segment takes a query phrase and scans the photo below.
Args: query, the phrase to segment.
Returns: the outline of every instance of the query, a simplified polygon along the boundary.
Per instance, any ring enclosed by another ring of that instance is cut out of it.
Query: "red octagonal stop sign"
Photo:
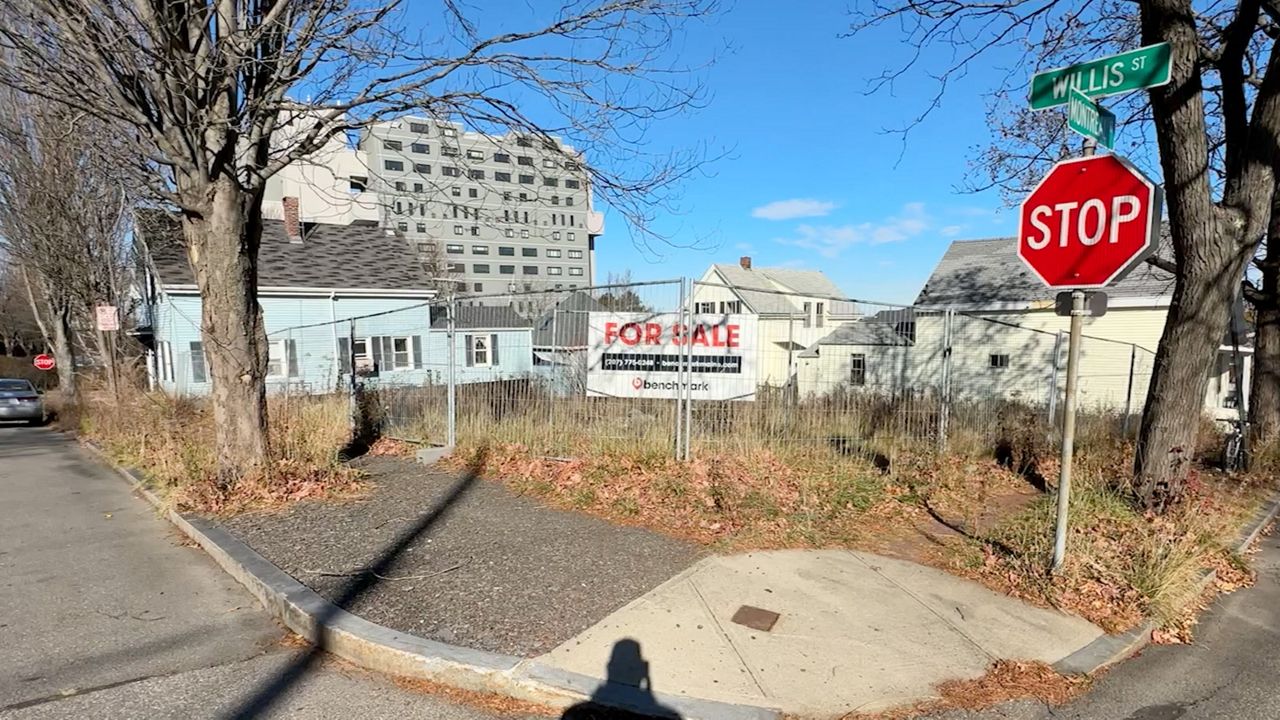
[[[1161,215],[1161,193],[1159,187],[1128,161],[1113,155],[1102,155],[1061,161],[1052,168],[1021,205],[1018,255],[1045,284],[1053,288],[1102,288],[1115,281],[1154,252]]]

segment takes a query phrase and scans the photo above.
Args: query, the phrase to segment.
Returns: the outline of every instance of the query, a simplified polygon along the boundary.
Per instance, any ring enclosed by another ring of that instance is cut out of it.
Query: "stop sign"
[[[1045,284],[1053,288],[1102,288],[1117,280],[1155,251],[1161,215],[1161,193],[1159,187],[1129,162],[1115,155],[1102,155],[1065,160],[1057,163],[1021,204],[1018,255]]]
[[[53,357],[47,354],[39,354],[33,358],[33,364],[37,369],[45,371],[52,370],[55,366],[55,361]]]

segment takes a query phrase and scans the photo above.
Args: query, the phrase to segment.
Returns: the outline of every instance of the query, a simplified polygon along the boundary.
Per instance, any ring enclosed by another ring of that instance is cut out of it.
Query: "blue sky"
[[[740,255],[751,255],[756,265],[823,269],[850,295],[861,299],[910,302],[952,239],[1008,235],[1017,219],[994,192],[975,195],[956,192],[969,170],[971,149],[989,138],[983,92],[997,85],[997,72],[976,69],[950,88],[940,107],[906,141],[883,130],[904,125],[926,107],[937,86],[918,74],[899,83],[893,91],[866,96],[867,81],[907,51],[892,30],[853,39],[836,37],[850,22],[843,3],[772,3],[740,2],[711,27],[692,36],[690,46],[731,46],[704,75],[711,97],[709,106],[688,116],[665,120],[651,129],[648,138],[653,147],[687,147],[700,143],[729,152],[681,187],[680,214],[661,218],[654,228],[679,244],[702,243],[712,249],[663,249],[660,257],[636,249],[616,212],[597,246],[597,282],[627,269],[636,280],[700,274],[710,262],[736,262]]]

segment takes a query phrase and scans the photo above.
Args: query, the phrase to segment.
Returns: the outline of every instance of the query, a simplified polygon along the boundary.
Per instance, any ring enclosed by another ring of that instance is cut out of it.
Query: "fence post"
[[[451,291],[446,310],[446,322],[448,351],[447,364],[447,419],[446,446],[451,448],[455,446],[457,441],[456,434],[456,343],[455,322],[456,314],[455,309],[456,301]]]
[[[686,328],[685,356],[686,360],[685,405],[684,430],[685,435],[684,446],[684,460],[689,461],[691,457],[693,386],[692,357],[693,349],[688,334],[694,322],[693,292],[695,281],[684,278],[684,282],[688,285],[689,291],[685,297],[683,311],[687,319]]]
[[[678,361],[677,366],[677,387],[674,422],[674,456],[677,461],[684,458],[683,444],[684,440],[683,425],[683,406],[684,400],[683,385],[687,380],[683,361],[684,351],[683,345],[677,352]],[[686,301],[686,278],[682,277],[679,283],[678,315],[677,325],[684,325],[684,309]],[[686,339],[689,335],[686,328],[683,334]]]
[[[1052,362],[1050,384],[1048,402],[1047,406],[1048,410],[1048,421],[1051,428],[1056,427],[1056,417],[1058,397],[1058,388],[1059,359],[1061,356],[1061,347],[1063,336],[1061,331],[1058,331],[1055,340]]]
[[[942,373],[938,427],[938,438],[937,443],[939,452],[946,450],[951,399],[952,344],[953,340],[953,326],[954,310],[947,309],[944,315]]]
[[[558,344],[558,303],[552,306],[551,338],[550,353],[552,364],[552,374],[558,383],[564,380],[559,376],[562,372],[559,361]],[[554,424],[555,392],[553,391],[548,399],[548,428],[554,435]]]
[[[354,318],[349,320],[348,341],[348,348],[347,352],[348,358],[349,379],[348,384],[349,412],[353,439],[360,429],[360,414],[355,356],[356,322]],[[335,355],[338,348],[335,347]],[[341,368],[339,363],[339,372]]]
[[[1129,368],[1128,381],[1123,419],[1122,424],[1122,436],[1127,438],[1129,430],[1133,396],[1137,346],[1131,343],[1131,355]]]

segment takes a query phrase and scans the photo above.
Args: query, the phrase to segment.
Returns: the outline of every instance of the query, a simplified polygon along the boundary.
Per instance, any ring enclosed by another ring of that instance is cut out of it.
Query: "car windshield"
[[[30,382],[25,380],[14,380],[0,379],[0,392],[30,391],[34,389]]]

